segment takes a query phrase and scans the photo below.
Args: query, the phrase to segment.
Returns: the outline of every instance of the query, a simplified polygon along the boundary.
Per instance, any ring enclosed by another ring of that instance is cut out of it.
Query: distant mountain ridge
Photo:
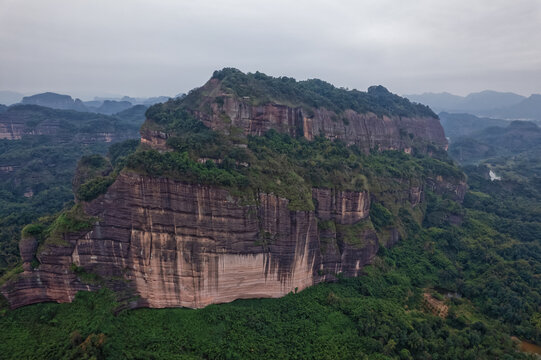
[[[439,114],[441,126],[444,128],[445,136],[449,138],[451,143],[461,136],[468,136],[489,127],[504,127],[508,126],[510,122],[508,120],[496,119],[484,117],[477,117],[477,116],[465,113],[453,113],[441,112]]]
[[[475,163],[479,161],[500,156],[514,156],[526,151],[541,150],[541,128],[532,122],[515,120],[511,122],[506,127],[492,126],[466,136],[461,137],[456,141],[450,143],[449,154],[455,159],[464,164],[468,164]]]
[[[64,95],[51,92],[43,93],[25,97],[23,97],[21,103],[25,105],[35,105],[64,110],[87,111],[87,109],[83,102],[79,99],[74,99],[68,95]]]
[[[140,105],[148,107],[156,103],[168,101],[169,97],[162,96],[147,98],[134,98],[125,96],[119,99],[105,98],[96,97],[91,101],[83,101],[77,98],[74,99],[69,95],[60,94],[52,92],[47,92],[23,97],[20,103],[27,105],[35,105],[47,107],[55,109],[66,110],[72,110],[82,112],[90,112],[108,115],[111,115],[128,109],[135,105]]]
[[[436,112],[455,112],[471,113],[477,115],[483,114],[487,111],[512,106],[518,104],[526,98],[526,97],[510,92],[499,92],[488,90],[480,92],[472,93],[464,97],[445,92],[441,93],[428,93],[407,95],[403,95],[412,101],[425,104],[431,107]]]
[[[528,97],[509,92],[499,92],[487,90],[480,92],[470,94],[464,97],[455,95],[448,93],[426,93],[418,95],[404,95],[410,100],[430,106],[436,112],[463,113],[469,113],[478,116],[487,116],[500,118],[510,120],[532,120],[541,121],[541,95],[537,94],[533,94]]]

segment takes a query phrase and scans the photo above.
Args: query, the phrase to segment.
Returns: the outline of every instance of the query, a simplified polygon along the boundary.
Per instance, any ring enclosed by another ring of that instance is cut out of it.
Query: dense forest
[[[541,277],[540,165],[539,154],[526,152],[517,157],[502,157],[474,166],[464,167],[470,187],[462,204],[427,190],[425,216],[420,220],[378,195],[377,186],[394,186],[391,179],[414,179],[437,174],[463,179],[464,175],[443,152],[430,157],[393,151],[364,154],[355,147],[319,138],[311,142],[270,131],[264,136],[244,139],[212,132],[183,112],[178,121],[171,124],[176,130],[167,143],[176,151],[160,153],[141,146],[134,152],[137,143],[121,143],[110,149],[107,157],[87,156],[79,162],[76,196],[87,201],[104,192],[114,175],[123,168],[153,176],[167,176],[190,182],[211,184],[224,187],[238,196],[257,190],[273,192],[290,199],[291,210],[308,210],[314,207],[308,189],[332,183],[340,188],[360,190],[371,186],[378,200],[373,204],[370,221],[378,231],[393,223],[400,226],[405,238],[390,250],[383,246],[372,266],[365,267],[363,276],[356,278],[340,278],[337,283],[321,284],[279,299],[241,300],[198,310],[184,309],[147,309],[129,310],[118,296],[105,288],[97,293],[79,293],[72,304],[38,304],[14,310],[3,309],[0,318],[0,353],[13,358],[245,359],[276,358],[317,359],[352,358],[396,359],[439,359],[528,358],[527,353],[519,352],[514,337],[534,343],[541,343]],[[488,170],[496,171],[503,178],[499,181],[490,181]],[[7,272],[1,281],[7,281],[13,273]]]
[[[104,138],[96,137],[95,133],[110,132],[113,142],[128,138],[139,138],[138,130],[144,120],[145,107],[137,106],[112,116],[90,113],[54,109],[33,105],[16,105],[7,108],[0,116],[0,124],[20,123],[25,131],[19,140],[0,139],[0,275],[20,261],[18,245],[21,229],[26,225],[41,217],[59,212],[73,200],[72,182],[77,162],[83,155],[106,154],[110,145]],[[36,134],[34,130],[38,128],[46,129],[47,134]]]
[[[331,359],[337,358],[436,359],[527,358],[526,354],[518,351],[512,337],[539,343],[541,339],[540,289],[541,257],[541,224],[537,212],[540,198],[534,192],[534,175],[520,165],[503,163],[506,171],[526,175],[520,185],[512,178],[500,183],[487,180],[482,166],[466,168],[472,186],[459,210],[464,215],[460,224],[453,224],[445,214],[457,213],[456,204],[429,194],[427,214],[421,227],[414,222],[408,222],[406,239],[391,249],[382,248],[374,264],[366,268],[364,276],[316,286],[280,299],[242,300],[197,310],[183,309],[152,309],[124,310],[112,292],[105,289],[98,293],[80,293],[72,304],[38,304],[12,311],[2,310],[0,352],[16,358],[104,358],[159,359],[210,358],[221,359],[268,358]],[[508,190],[517,185],[517,192]],[[522,203],[522,197],[530,199]]]
[[[288,77],[272,77],[260,72],[246,74],[234,68],[226,68],[214,72],[211,80],[220,81],[220,88],[224,93],[249,100],[254,106],[273,102],[306,109],[308,114],[319,108],[325,108],[339,114],[348,109],[361,113],[371,112],[380,115],[415,116],[421,116],[438,117],[428,106],[411,102],[407,99],[391,93],[384,86],[372,86],[365,92],[354,89],[337,88],[331,84],[319,79],[312,79],[301,81]],[[146,116],[161,124],[168,123],[179,117],[179,111],[186,110],[196,110],[205,111],[206,104],[202,99],[209,95],[204,85],[203,87],[191,90],[185,97],[176,98],[162,104],[157,104],[149,108]]]

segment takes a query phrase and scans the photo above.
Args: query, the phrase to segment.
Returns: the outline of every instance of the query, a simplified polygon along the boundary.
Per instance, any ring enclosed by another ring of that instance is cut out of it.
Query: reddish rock
[[[322,234],[318,227],[317,213],[340,224],[352,224],[368,216],[369,198],[367,193],[348,192],[314,189],[314,196],[319,204],[316,211],[290,211],[286,199],[262,193],[253,205],[242,205],[225,190],[207,186],[190,185],[164,178],[151,178],[129,173],[122,173],[106,194],[84,206],[87,213],[100,219],[90,232],[67,235],[65,246],[55,245],[40,251],[38,258],[41,264],[38,270],[24,274],[17,280],[2,288],[2,292],[14,307],[42,301],[70,302],[77,291],[95,289],[95,285],[82,283],[73,271],[75,266],[105,278],[118,277],[125,279],[125,286],[141,297],[137,306],[164,307],[180,306],[201,307],[214,303],[228,302],[240,298],[278,297],[325,280],[333,280],[338,272],[350,276],[359,275],[363,266],[371,261],[380,246],[373,230],[364,231],[359,241],[363,246],[346,244],[338,233],[322,240]]]

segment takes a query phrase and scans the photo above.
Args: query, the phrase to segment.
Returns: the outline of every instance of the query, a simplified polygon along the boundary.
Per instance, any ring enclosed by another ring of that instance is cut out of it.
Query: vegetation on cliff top
[[[210,111],[210,102],[223,103],[222,93],[229,94],[248,102],[253,105],[261,105],[272,103],[304,108],[309,115],[314,109],[323,108],[339,114],[349,109],[361,113],[371,112],[377,115],[400,116],[404,117],[425,116],[437,118],[436,114],[427,106],[411,102],[407,99],[391,93],[384,86],[371,86],[367,92],[337,88],[331,84],[318,79],[300,81],[287,77],[272,77],[259,72],[246,74],[234,68],[225,68],[219,71],[215,71],[211,79],[219,82],[217,93],[213,84],[197,88],[191,91],[184,97],[173,99],[161,104],[157,104],[149,108],[146,113],[147,118],[158,124],[167,125],[189,112],[198,111],[206,112]]]
[[[103,137],[94,137],[98,133],[109,132],[116,138],[139,137],[138,130],[145,119],[139,108],[139,113],[119,114],[113,116],[54,109],[33,105],[16,105],[8,108],[0,116],[0,122],[19,123],[31,130],[41,128],[45,131],[52,130],[50,135],[28,135],[19,140],[0,139],[0,274],[16,264],[20,260],[18,244],[22,227],[45,215],[55,213],[63,209],[65,204],[73,199],[72,182],[77,162],[83,155],[97,154],[106,154],[111,145],[114,150],[118,145],[105,142]],[[140,141],[135,139],[136,145]]]
[[[380,115],[415,116],[424,116],[437,117],[430,108],[424,105],[412,103],[407,99],[391,93],[382,85],[369,87],[367,92],[337,88],[331,84],[318,79],[312,79],[300,81],[287,77],[272,77],[260,72],[245,74],[235,68],[226,68],[214,72],[212,78],[220,80],[222,89],[239,97],[247,96],[261,104],[270,102],[281,103],[289,103],[310,108],[324,108],[339,113],[349,109],[362,113],[370,112]]]
[[[337,283],[318,285],[280,299],[239,300],[228,304],[212,305],[200,310],[182,309],[154,309],[118,310],[125,307],[112,292],[105,290],[95,293],[80,292],[72,304],[42,303],[6,312],[0,318],[0,353],[16,358],[138,358],[159,359],[193,358],[238,359],[323,359],[346,358],[409,359],[532,359],[525,354],[518,352],[510,335],[534,342],[541,342],[540,286],[539,269],[541,250],[538,239],[522,239],[522,235],[499,232],[494,226],[503,220],[513,222],[522,220],[504,215],[505,211],[516,215],[523,213],[504,187],[488,182],[473,182],[474,192],[468,194],[462,227],[444,223],[433,224],[427,216],[424,230],[415,222],[409,222],[405,239],[391,249],[382,248],[374,264],[365,269],[365,275],[358,278],[342,279]],[[448,309],[446,318],[434,315],[422,297],[426,293],[439,300]],[[382,208],[375,210],[376,223],[383,225],[392,217]],[[429,199],[429,208],[435,200],[441,212],[454,213],[456,204],[447,206],[439,199]],[[505,200],[498,210],[497,199]]]

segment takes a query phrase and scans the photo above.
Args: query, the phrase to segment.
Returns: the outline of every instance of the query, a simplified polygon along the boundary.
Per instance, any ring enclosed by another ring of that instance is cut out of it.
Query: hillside
[[[465,176],[442,151],[446,143],[435,143],[421,131],[393,139],[400,149],[377,149],[386,144],[377,138],[321,132],[314,136],[296,126],[295,119],[316,123],[326,107],[302,98],[302,91],[285,106],[280,94],[292,92],[300,83],[272,78],[263,82],[292,82],[271,92],[251,76],[228,70],[238,80],[233,87],[219,72],[205,85],[185,97],[149,108],[139,147],[121,143],[106,156],[86,156],[79,163],[74,182],[77,203],[54,216],[43,218],[23,229],[20,243],[22,263],[0,278],[4,300],[0,326],[0,353],[9,352],[15,357],[94,358],[303,358],[353,358],[528,359],[517,348],[511,336],[537,343],[541,342],[539,265],[541,224],[535,207],[540,197],[527,162],[500,163],[504,184],[485,180],[487,166],[467,168],[473,191],[467,191]],[[405,129],[416,121],[439,125],[435,116],[377,87],[376,94],[355,93],[353,105],[373,101],[380,106],[357,111],[337,106],[331,112],[365,124],[368,112],[376,124]],[[236,93],[247,87],[267,91],[252,96]],[[182,306],[205,309],[138,309]],[[47,301],[66,302],[70,304],[42,303],[10,310],[28,304]],[[239,116],[233,116],[231,103],[240,105]],[[445,311],[434,312],[434,304]]]
[[[523,121],[512,121],[507,127],[489,127],[466,136],[457,139],[451,143],[449,150],[449,154],[458,161],[465,164],[469,164],[500,156],[506,156],[517,155],[523,152],[541,148],[541,128],[534,123]]]
[[[399,149],[427,152],[429,147],[444,148],[447,144],[437,117],[428,107],[412,103],[405,99],[391,93],[382,86],[370,87],[367,92],[339,89],[323,81],[315,79],[298,82],[288,77],[274,78],[261,73],[245,74],[235,69],[226,68],[215,72],[210,80],[202,87],[192,90],[186,97],[174,99],[150,108],[147,114],[148,119],[142,130],[142,141],[156,147],[164,148],[169,137],[175,136],[177,120],[193,118],[200,121],[210,129],[226,133],[231,133],[239,130],[246,135],[261,135],[271,129],[297,137],[304,137],[310,141],[321,134],[329,139],[339,139],[349,144],[355,144],[367,152],[378,147],[380,150]]]
[[[511,123],[505,120],[480,117],[465,113],[449,113],[443,112],[439,114],[440,121],[444,129],[445,135],[449,138],[451,143],[461,137],[468,136],[481,131],[489,127],[506,127]]]
[[[372,261],[380,247],[394,245],[405,233],[404,220],[419,222],[423,216],[425,191],[460,201],[465,192],[464,175],[445,157],[443,132],[436,116],[426,107],[412,104],[380,87],[370,88],[367,93],[337,89],[319,80],[303,82],[226,69],[215,73],[206,85],[191,92],[186,97],[151,107],[141,131],[143,142],[137,151],[118,164],[105,158],[100,163],[112,163],[109,171],[80,168],[79,172],[97,174],[93,179],[77,175],[76,196],[78,203],[55,219],[42,221],[23,230],[22,252],[24,273],[2,290],[14,307],[46,300],[69,301],[78,290],[100,288],[85,282],[71,266],[104,279],[116,291],[138,294],[139,300],[130,306],[168,307],[173,306],[199,307],[242,298],[283,296],[294,289],[302,289],[320,282],[336,280],[338,274],[356,276]],[[414,154],[416,158],[401,151],[377,152],[383,150],[400,149]],[[352,130],[339,135],[336,126]],[[120,250],[129,241],[129,251]],[[333,121],[332,116],[348,120]],[[143,260],[147,253],[153,260]],[[391,138],[377,137],[390,133]]]
[[[106,154],[110,145],[117,142],[138,137],[138,129],[144,120],[144,109],[139,108],[111,117],[97,114],[60,110],[32,105],[16,105],[8,108],[6,112],[0,113],[0,274],[20,260],[18,244],[22,227],[42,216],[52,214],[62,210],[66,202],[73,200],[73,194],[71,184],[77,162],[81,156],[95,153]]]

